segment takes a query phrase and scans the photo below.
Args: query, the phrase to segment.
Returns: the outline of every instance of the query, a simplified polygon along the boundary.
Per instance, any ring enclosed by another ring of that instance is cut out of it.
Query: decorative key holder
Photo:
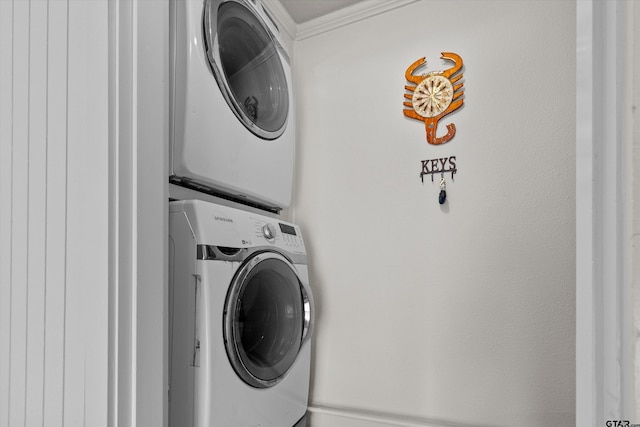
[[[453,67],[443,71],[434,71],[418,75],[413,74],[417,69],[426,64],[426,58],[422,57],[409,66],[405,72],[406,80],[414,85],[404,85],[405,92],[404,97],[408,100],[403,103],[404,107],[403,112],[405,116],[424,122],[426,131],[426,141],[432,145],[439,145],[447,143],[455,136],[456,127],[453,123],[447,124],[447,133],[441,137],[437,137],[437,127],[440,119],[462,107],[464,100],[463,76],[462,72],[463,62],[460,56],[452,52],[442,52],[441,58],[453,62]],[[440,205],[444,205],[447,199],[445,173],[451,173],[451,181],[457,171],[456,156],[445,158],[423,160],[420,178],[424,183],[424,175],[430,175],[433,183],[433,175],[437,173],[441,175],[438,200]]]
[[[434,182],[434,174],[440,174],[441,177],[440,182],[440,190],[438,198],[439,204],[442,205],[446,202],[446,188],[445,173],[450,173],[452,182],[454,180],[454,176],[457,172],[456,156],[452,156],[447,158],[430,159],[421,161],[422,169],[420,175],[422,182],[424,182],[424,175],[431,175],[431,181]]]

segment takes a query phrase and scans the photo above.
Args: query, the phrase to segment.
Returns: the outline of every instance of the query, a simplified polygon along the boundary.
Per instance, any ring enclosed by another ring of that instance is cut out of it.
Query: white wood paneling
[[[43,419],[44,351],[45,276],[45,247],[43,239],[46,235],[46,176],[47,164],[46,160],[47,110],[47,16],[48,4],[44,1],[34,1],[29,3],[28,74],[29,83],[28,96],[28,105],[29,129],[28,134],[27,203],[26,216],[28,225],[27,242],[28,253],[27,264],[27,296],[26,317],[27,321],[26,364],[25,380],[26,386],[25,400],[28,404],[28,409],[25,413],[25,426],[40,425]]]
[[[6,202],[11,200],[12,175],[11,170],[11,127],[13,112],[11,106],[12,100],[13,28],[13,4],[9,2],[0,2],[0,201],[6,201],[0,203],[0,350],[0,427],[8,425],[9,405],[9,377],[11,370],[10,361],[11,321],[11,204]]]
[[[13,111],[12,130],[12,163],[13,181],[11,204],[12,229],[11,248],[12,257],[11,274],[11,338],[9,342],[10,351],[9,404],[8,427],[25,425],[26,403],[26,351],[27,297],[28,279],[27,274],[28,244],[28,227],[26,214],[28,207],[28,156],[29,134],[29,113],[28,109],[29,91],[29,2],[14,2],[13,55],[12,73],[13,81],[12,107]]]
[[[13,3],[4,1],[0,5],[0,426],[4,427],[8,425],[10,376],[11,304],[11,255],[12,213],[11,208],[12,186],[12,158],[11,151],[13,111],[12,107],[13,27]]]
[[[67,200],[67,298],[65,339],[65,424],[97,426],[106,425],[107,416],[108,294],[108,57],[107,1],[71,1],[69,10],[68,65],[68,127]],[[89,393],[84,389],[88,386],[92,388]],[[83,400],[82,407],[76,403]]]
[[[87,1],[69,0],[13,0],[0,3],[0,427],[43,426],[107,426],[108,366],[108,295],[109,283],[108,260],[109,234],[108,211],[109,195],[108,118],[108,4],[106,0]]]
[[[47,192],[46,215],[47,224],[45,241],[46,255],[46,279],[45,350],[43,408],[48,426],[63,427],[63,409],[64,395],[63,391],[64,359],[65,294],[66,286],[66,206],[67,190],[66,186],[67,154],[67,40],[68,6],[67,2],[50,2],[48,18],[48,48],[47,57],[58,56],[65,59],[56,61],[48,59],[47,109],[48,113],[47,136]]]

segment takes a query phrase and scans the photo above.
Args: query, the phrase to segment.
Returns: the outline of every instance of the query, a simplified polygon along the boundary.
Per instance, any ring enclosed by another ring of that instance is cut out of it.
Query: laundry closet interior
[[[375,0],[328,2],[336,7],[316,13],[317,0],[136,0],[130,1],[0,0],[0,399],[0,427],[49,426],[391,427],[583,426],[613,413],[640,421],[633,366],[636,362],[632,286],[638,287],[636,239],[640,225],[633,214],[640,187],[632,173],[639,163],[631,111],[638,87],[633,71],[638,58],[640,9],[634,2],[577,0]],[[429,125],[404,115],[416,82],[455,66],[464,105],[439,120],[438,137],[454,122],[456,135],[439,146],[429,143]],[[456,172],[425,174],[426,166],[456,167]],[[601,351],[612,339],[621,344],[612,353]],[[424,56],[426,62],[413,72],[407,70]]]

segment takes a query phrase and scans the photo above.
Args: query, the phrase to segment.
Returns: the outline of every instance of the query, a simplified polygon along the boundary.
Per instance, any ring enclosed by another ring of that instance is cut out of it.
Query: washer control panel
[[[301,237],[299,232],[298,228],[291,225],[282,223],[278,223],[282,238],[285,246],[295,249],[302,248],[304,251],[304,245]]]
[[[274,225],[270,223],[266,224],[262,226],[262,231],[263,237],[267,239],[268,241],[272,242],[275,240],[276,236],[276,229]]]
[[[306,255],[306,249],[299,226],[288,222],[254,213],[248,212],[225,206],[196,200],[170,202],[170,213],[180,213],[186,216],[195,239],[200,244],[231,248],[272,247],[278,248],[293,254]]]
[[[268,243],[276,245],[295,253],[305,253],[304,243],[298,227],[294,225],[274,220],[267,220],[263,218],[254,218],[254,222],[255,236],[257,240],[266,240]]]

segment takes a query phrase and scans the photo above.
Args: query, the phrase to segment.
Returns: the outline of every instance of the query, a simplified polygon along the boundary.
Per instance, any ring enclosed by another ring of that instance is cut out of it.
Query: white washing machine
[[[276,26],[259,0],[172,0],[170,11],[170,99],[170,179],[172,183],[243,203],[256,205],[275,212],[290,205],[292,188],[295,133],[294,103],[290,61]]]
[[[170,370],[169,427],[299,427],[306,426],[310,371],[310,339],[313,327],[313,298],[309,285],[305,246],[298,226],[269,217],[201,201],[179,201],[170,203],[169,231],[170,237],[169,324]]]

